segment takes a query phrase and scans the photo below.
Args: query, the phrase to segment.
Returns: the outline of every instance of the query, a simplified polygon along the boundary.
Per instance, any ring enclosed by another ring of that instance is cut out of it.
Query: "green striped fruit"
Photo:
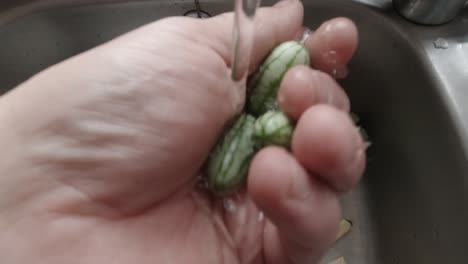
[[[226,195],[235,191],[245,182],[249,165],[254,153],[254,147],[253,130],[255,118],[246,114],[242,114],[228,131],[217,145],[208,162],[207,175],[208,186],[216,195]]]
[[[249,112],[255,116],[259,116],[269,110],[277,109],[277,93],[284,75],[291,67],[298,65],[309,65],[310,61],[308,52],[305,46],[296,41],[287,41],[277,46],[266,59],[257,72],[249,84],[249,90],[250,94],[247,103],[247,108]]]
[[[253,135],[256,142],[256,147],[263,147],[269,145],[275,145],[284,147],[289,148],[292,135],[293,131],[293,125],[289,119],[282,111],[274,110],[270,110],[264,114],[259,117],[255,122]]]

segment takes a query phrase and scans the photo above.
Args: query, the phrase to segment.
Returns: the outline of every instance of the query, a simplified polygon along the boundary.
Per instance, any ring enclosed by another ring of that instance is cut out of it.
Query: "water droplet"
[[[344,66],[340,65],[339,61],[339,57],[336,51],[335,50],[331,50],[322,54],[322,59],[323,61],[326,65],[329,70],[330,68],[330,73],[333,77],[338,78],[343,78],[347,76],[348,72],[348,70],[346,66]]]
[[[446,39],[441,38],[436,39],[433,43],[435,48],[438,49],[447,49],[449,48],[449,44]]]
[[[327,64],[332,65],[336,65],[337,63],[338,58],[337,57],[337,52],[333,50],[331,50],[329,51],[324,53],[323,56],[324,59]]]
[[[333,31],[334,27],[334,24],[330,23],[326,23],[325,27],[323,31],[323,34],[326,35]]]
[[[347,67],[337,67],[332,70],[332,76],[338,79],[344,78],[348,75],[348,71]]]
[[[263,212],[260,211],[258,216],[258,220],[257,218],[258,222],[262,222],[264,220],[264,216]]]
[[[225,198],[223,201],[224,208],[229,212],[235,212],[237,208],[235,203],[232,199],[228,198]]]
[[[312,34],[314,31],[306,27],[304,27],[303,30],[302,34],[299,35],[296,40],[302,43],[303,44],[305,43]]]
[[[196,187],[200,189],[201,190],[207,190],[209,189],[208,180],[207,182],[206,177],[202,177],[204,176],[200,174],[200,175],[197,176],[196,181]]]

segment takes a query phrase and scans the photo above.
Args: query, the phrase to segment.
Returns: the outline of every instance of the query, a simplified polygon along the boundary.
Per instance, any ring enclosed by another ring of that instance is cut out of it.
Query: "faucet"
[[[466,0],[393,0],[393,3],[398,12],[404,17],[409,20],[418,23],[428,25],[437,25],[442,24],[448,22],[454,18],[458,13],[462,9],[466,2]]]

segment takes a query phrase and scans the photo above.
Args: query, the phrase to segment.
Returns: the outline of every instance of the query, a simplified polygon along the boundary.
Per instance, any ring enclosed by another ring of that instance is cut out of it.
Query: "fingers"
[[[303,20],[303,7],[300,1],[296,0],[284,0],[271,7],[263,7],[258,10],[255,19],[255,37],[253,49],[251,57],[250,70],[257,68],[257,66],[272,49],[280,43],[294,38],[295,35],[301,28]],[[209,32],[210,36],[207,40],[206,44],[210,46],[221,55],[229,66],[231,65],[231,58],[232,34],[234,17],[232,13],[226,13],[221,15],[205,20],[206,32]]]
[[[317,105],[308,109],[300,118],[294,132],[292,140],[292,151],[297,159],[307,171],[315,173],[336,190],[341,192],[349,190],[357,183],[365,168],[365,150],[366,146],[357,129],[354,125],[348,114],[330,106],[322,105]]]
[[[293,68],[286,73],[282,81],[278,94],[278,101],[283,111],[284,111],[291,117],[297,120],[308,107],[321,103],[333,105],[339,109],[348,112],[350,109],[350,103],[348,98],[344,91],[335,80],[331,78],[328,74],[308,68],[308,67],[300,65]]]
[[[365,163],[365,145],[357,130],[346,112],[341,111],[337,108],[325,105],[315,105],[306,110],[299,120],[294,132],[292,142],[292,154],[281,148],[269,147],[262,150],[256,155],[250,166],[248,181],[248,192],[257,205],[271,221],[264,230],[265,257],[267,263],[316,263],[322,255],[332,244],[336,237],[340,215],[339,205],[337,195],[341,192],[348,190],[356,184],[363,172]]]
[[[304,66],[297,66],[289,70],[283,78],[278,94],[278,101],[284,111],[290,116],[295,119],[299,118],[305,110],[311,106],[322,103],[334,106],[341,110],[348,112],[350,109],[350,102],[345,92],[333,78],[341,78],[345,77],[347,72],[346,67],[355,52],[358,42],[358,36],[356,27],[352,21],[346,18],[335,18],[324,23],[306,40],[305,44],[310,51],[312,67],[316,69],[316,71]]]
[[[349,62],[357,48],[358,42],[358,32],[354,23],[349,19],[340,17],[329,20],[323,23],[311,36],[305,43],[305,44],[311,52],[312,67],[330,74],[336,78],[344,78],[347,74],[347,70],[346,66]]]
[[[252,198],[273,224],[267,224],[264,233],[264,248],[266,263],[315,263],[332,244],[336,237],[338,224],[340,217],[340,212],[337,194],[328,187],[310,175],[291,154],[282,149],[274,147],[262,149],[255,157],[251,164],[248,183],[248,191]]]
[[[307,47],[311,50],[312,64],[320,70],[314,70],[304,66],[297,66],[288,71],[282,81],[278,96],[279,103],[284,111],[295,120],[299,119],[292,142],[292,151],[300,163],[309,171],[317,174],[327,182],[337,191],[346,191],[356,184],[364,170],[365,162],[365,145],[359,133],[350,119],[347,113],[350,109],[350,103],[343,89],[327,74],[335,74],[335,77],[344,77],[339,70],[344,69],[354,53],[357,43],[357,32],[355,26],[350,20],[343,18],[337,18],[326,22],[318,29],[306,43]],[[334,55],[331,62],[329,55]],[[327,56],[319,56],[323,53]]]

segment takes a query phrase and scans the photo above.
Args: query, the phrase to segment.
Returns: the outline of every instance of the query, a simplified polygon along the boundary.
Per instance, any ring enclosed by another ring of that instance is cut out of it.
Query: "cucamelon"
[[[285,74],[291,67],[298,65],[310,65],[309,53],[304,45],[296,41],[288,41],[281,44],[274,49],[266,59],[252,79],[248,86],[249,93],[249,97],[247,100],[247,110],[255,116],[259,116],[269,110],[279,109],[276,101],[278,89]]]
[[[254,153],[254,149],[253,130],[255,118],[247,114],[242,114],[224,136],[224,138],[217,145],[208,162],[208,167],[207,176],[209,188],[219,195],[225,195],[234,191],[244,183],[249,165]]]
[[[280,108],[277,102],[277,94],[283,78],[289,69],[297,65],[310,65],[309,53],[307,49],[300,41],[288,41],[279,45],[269,54],[264,62],[250,80],[248,86],[248,94],[244,111],[226,131],[208,159],[206,176],[209,189],[216,195],[225,196],[237,191],[245,182],[250,164],[255,152],[268,145],[274,145],[289,148],[294,128],[294,124]],[[369,139],[367,133],[359,124],[359,116],[353,113],[349,113],[353,121],[359,128],[362,136],[367,142]]]
[[[269,145],[275,145],[284,147],[289,148],[290,143],[293,130],[293,126],[291,122],[287,116],[281,111],[277,110],[271,110],[260,116],[255,122],[253,134],[255,141],[257,147],[263,147]]]
[[[280,110],[277,101],[277,93],[284,75],[291,67],[302,64],[309,65],[309,54],[307,50],[299,41],[287,41],[276,47],[269,55],[249,83],[248,88],[249,93],[244,111],[228,129],[211,154],[207,164],[207,180],[208,186],[216,195],[223,196],[228,195],[236,191],[245,183],[251,160],[256,151],[267,145],[276,145],[288,148],[293,130],[293,125],[286,115]]]

